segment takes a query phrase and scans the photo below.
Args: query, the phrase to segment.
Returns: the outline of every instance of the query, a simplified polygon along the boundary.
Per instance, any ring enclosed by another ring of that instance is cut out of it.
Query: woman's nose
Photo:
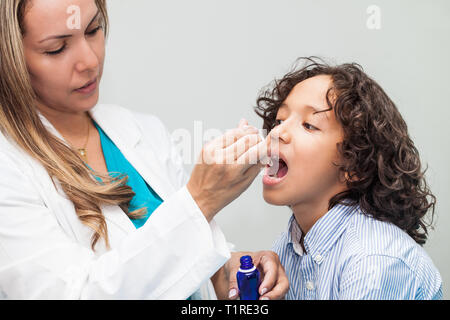
[[[99,59],[95,51],[87,41],[83,41],[80,45],[79,54],[79,58],[76,64],[76,70],[81,73],[86,71],[95,70],[98,68],[99,64]]]

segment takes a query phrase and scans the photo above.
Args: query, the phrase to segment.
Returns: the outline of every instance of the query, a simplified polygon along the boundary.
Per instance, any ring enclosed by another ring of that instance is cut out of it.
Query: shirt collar
[[[304,246],[307,254],[310,254],[316,261],[321,261],[322,259],[335,243],[346,229],[350,219],[358,209],[359,205],[353,205],[337,204],[317,221],[304,237]],[[288,233],[288,243],[292,243],[295,251],[298,255],[303,255],[303,250],[299,243],[301,236],[301,231],[295,219],[293,214],[289,222]]]
[[[289,222],[288,227],[288,231],[287,235],[288,239],[288,243],[292,243],[293,249],[298,255],[303,256],[304,252],[302,247],[300,243],[302,232],[298,224],[295,219],[294,215],[292,215]]]

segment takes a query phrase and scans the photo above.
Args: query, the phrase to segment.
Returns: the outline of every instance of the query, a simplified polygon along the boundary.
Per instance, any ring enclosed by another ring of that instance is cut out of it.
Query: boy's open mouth
[[[284,160],[282,159],[278,159],[278,167],[274,166],[275,168],[274,172],[271,172],[271,177],[275,177],[280,178],[284,177],[287,173],[288,169],[288,167]]]
[[[271,166],[267,165],[266,167],[266,171],[263,179],[263,183],[267,185],[273,185],[279,183],[286,175],[288,171],[288,166],[284,160],[280,158],[274,159],[276,158],[272,158],[272,161],[273,165]]]

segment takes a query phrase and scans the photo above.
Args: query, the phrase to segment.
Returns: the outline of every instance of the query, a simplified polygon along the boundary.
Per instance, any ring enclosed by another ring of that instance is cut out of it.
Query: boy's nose
[[[288,143],[290,142],[290,135],[285,124],[286,123],[284,123],[277,126],[273,129],[271,131],[269,134],[271,140],[287,144]]]

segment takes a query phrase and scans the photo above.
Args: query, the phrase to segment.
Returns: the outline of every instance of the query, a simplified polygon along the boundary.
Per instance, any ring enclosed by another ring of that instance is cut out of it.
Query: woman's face
[[[279,170],[273,178],[267,174],[267,168],[263,180],[264,186],[263,195],[265,200],[269,203],[277,205],[286,205],[294,207],[298,204],[307,203],[311,204],[326,201],[339,192],[345,190],[345,184],[339,174],[339,169],[332,163],[339,163],[337,144],[343,140],[343,131],[336,119],[333,110],[322,112],[315,112],[329,109],[326,99],[326,94],[332,83],[331,77],[324,75],[310,78],[301,82],[294,87],[277,112],[277,126],[269,133],[272,153],[276,153],[278,148],[280,157],[284,162],[280,163]]]
[[[38,107],[71,113],[84,112],[96,105],[99,95],[99,85],[103,70],[105,50],[105,39],[101,24],[102,18],[94,0],[29,0],[27,4],[23,23],[25,31],[23,40],[25,57],[33,88],[38,98]],[[85,90],[76,90],[91,82],[96,81]]]

